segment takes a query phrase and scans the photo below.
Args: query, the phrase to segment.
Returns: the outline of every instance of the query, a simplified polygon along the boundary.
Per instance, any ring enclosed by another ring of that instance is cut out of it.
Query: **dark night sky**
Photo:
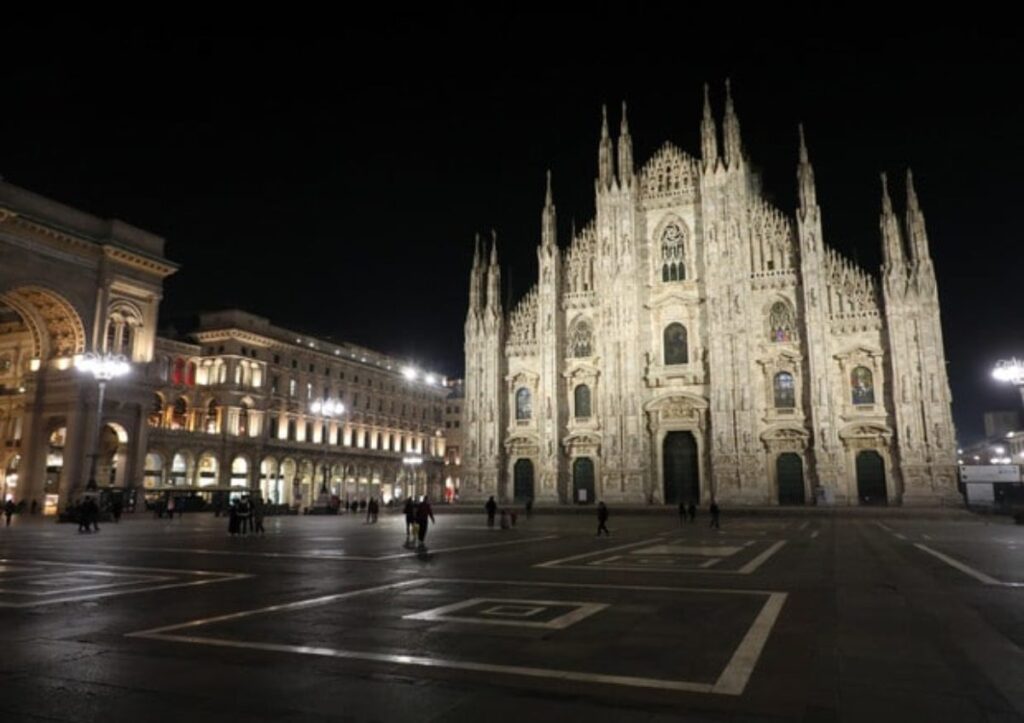
[[[879,171],[897,174],[897,206],[903,208],[903,170],[911,164],[928,224],[938,277],[956,421],[962,442],[980,434],[983,410],[1017,406],[1016,393],[991,381],[987,370],[1001,356],[1024,355],[1017,252],[1024,157],[1020,38],[988,38],[965,28],[928,37],[879,37],[877,28],[847,28],[842,38],[766,32],[764,39],[716,31],[701,41],[703,22],[652,11],[634,18],[596,4],[586,17],[512,14],[496,18],[453,13],[381,18],[346,24],[308,19],[301,27],[276,18],[261,25],[125,24],[62,17],[7,22],[0,61],[0,172],[6,180],[99,215],[115,216],[168,238],[167,254],[184,267],[165,284],[164,323],[207,309],[239,306],[285,326],[409,356],[443,373],[460,375],[467,281],[474,232],[497,228],[505,276],[516,299],[534,280],[545,168],[552,167],[563,246],[573,217],[580,225],[592,216],[600,104],[607,101],[617,129],[620,99],[627,99],[637,158],[643,162],[667,139],[697,156],[701,85],[707,79],[720,117],[723,79],[731,76],[745,144],[772,200],[789,214],[795,203],[796,123],[804,121],[824,215],[826,241],[878,273]]]

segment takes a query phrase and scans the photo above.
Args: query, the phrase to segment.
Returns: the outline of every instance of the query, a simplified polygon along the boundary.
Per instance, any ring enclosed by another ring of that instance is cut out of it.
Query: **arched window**
[[[163,421],[163,410],[164,408],[163,399],[159,394],[155,394],[153,404],[147,419],[149,427],[161,428]]]
[[[246,436],[249,429],[249,406],[243,403],[239,411],[238,424],[238,434],[241,436]]]
[[[871,370],[863,366],[857,366],[851,373],[851,389],[852,403],[856,405],[867,405],[875,403],[875,398],[873,380],[873,376]]]
[[[667,365],[684,364],[688,363],[687,330],[681,323],[672,323],[665,328],[663,336],[664,362]]]
[[[134,334],[134,325],[128,322],[125,322],[121,330],[121,341],[119,353],[128,357],[131,357]]]
[[[186,363],[183,358],[176,358],[174,364],[172,376],[172,383],[176,385],[184,384]]]
[[[669,223],[662,232],[661,243],[662,277],[663,282],[685,280],[686,276],[684,257],[684,250],[685,234],[678,223]]]
[[[112,318],[107,324],[106,340],[105,341],[106,348],[109,353],[119,353],[117,346],[117,337],[118,325]]]
[[[571,326],[568,337],[567,352],[568,357],[573,358],[590,357],[593,353],[593,334],[590,322],[586,319],[578,319]]]
[[[793,311],[789,304],[783,301],[777,301],[771,307],[769,313],[769,340],[773,342],[785,342],[796,341],[796,329]]]
[[[787,372],[780,372],[775,375],[773,387],[774,393],[774,406],[778,409],[791,409],[795,407],[795,388],[793,375]]]
[[[589,388],[586,384],[581,384],[574,389],[574,399],[575,417],[578,419],[586,419],[591,417],[591,393]]]
[[[187,429],[188,421],[188,405],[185,397],[179,397],[175,402],[172,414],[171,425],[171,429]]]
[[[206,432],[213,434],[218,433],[218,405],[216,400],[210,400],[207,408],[206,425]]]
[[[524,387],[517,389],[515,400],[516,404],[516,420],[528,420],[532,418],[532,402],[530,390]]]

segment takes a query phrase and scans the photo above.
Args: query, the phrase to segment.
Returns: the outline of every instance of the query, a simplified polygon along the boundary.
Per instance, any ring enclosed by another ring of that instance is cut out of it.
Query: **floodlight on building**
[[[402,367],[402,374],[407,380],[412,381],[418,378],[418,373],[415,368],[410,366]]]

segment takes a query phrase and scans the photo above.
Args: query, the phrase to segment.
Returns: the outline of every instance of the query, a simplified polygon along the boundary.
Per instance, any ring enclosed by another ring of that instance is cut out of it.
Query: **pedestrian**
[[[610,533],[606,525],[609,515],[609,510],[603,501],[599,501],[597,508],[598,526],[596,536],[600,536],[602,531],[609,537]]]
[[[169,495],[166,504],[166,508],[165,508],[168,519],[173,520],[176,502],[173,496]]]
[[[532,515],[533,502],[533,498],[531,497],[526,500],[525,507],[525,515],[527,520],[531,519]]]
[[[380,503],[375,497],[372,501],[372,521],[375,525],[378,521]]]
[[[493,528],[494,526],[495,515],[497,510],[497,505],[492,495],[484,506],[487,514],[487,524],[488,528]]]
[[[690,523],[695,523],[696,507],[695,503],[691,500],[687,507],[687,512]]]
[[[263,522],[264,518],[264,505],[260,496],[255,496],[252,501],[253,532],[261,535],[265,534]]]
[[[38,502],[34,497],[31,502],[30,509],[30,514],[35,515],[38,511]]]
[[[415,505],[411,496],[406,499],[403,509],[406,523],[406,546],[411,547],[414,543],[415,539],[413,531],[413,527],[415,523],[416,511]]]
[[[243,495],[238,506],[239,530],[241,535],[247,535],[249,531],[251,515],[251,508],[248,497],[249,496]]]
[[[514,528],[516,527],[517,517],[517,513],[515,509],[511,509],[509,512],[511,527]]]
[[[680,501],[678,508],[679,519],[681,527],[684,526],[686,520],[687,508],[685,501]]]
[[[15,503],[12,499],[8,499],[5,504],[3,509],[3,513],[7,522],[5,526],[10,527],[11,518],[15,511],[16,507]]]
[[[716,501],[713,497],[709,509],[711,519],[710,520],[710,527],[717,530],[720,530],[720,524],[719,519],[720,511]]]
[[[229,504],[229,509],[228,514],[229,520],[229,524],[228,528],[229,534],[233,536],[239,534],[239,518],[237,501],[232,500]]]
[[[428,528],[428,522],[435,522],[428,496],[424,495],[423,499],[416,508],[416,521],[418,525],[418,551],[426,551],[425,539]]]
[[[86,529],[87,533],[91,524],[95,532],[99,533],[98,521],[100,510],[96,498],[90,497],[85,501],[86,511]]]
[[[115,498],[111,505],[111,510],[113,518],[116,523],[119,523],[123,508],[123,504],[121,498]]]

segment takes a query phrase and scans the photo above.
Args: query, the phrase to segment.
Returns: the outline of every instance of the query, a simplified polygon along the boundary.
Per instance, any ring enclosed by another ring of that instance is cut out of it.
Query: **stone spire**
[[[799,124],[799,163],[797,175],[798,179],[798,192],[801,216],[805,217],[811,210],[817,206],[814,173],[813,167],[810,162],[802,124]]]
[[[610,188],[613,180],[613,143],[609,135],[606,106],[602,104],[602,120],[601,137],[599,145],[599,175],[598,179],[600,187],[604,189]]]
[[[882,211],[880,220],[883,248],[883,272],[893,272],[904,269],[905,263],[902,240],[898,222],[894,213],[887,183],[887,174],[881,173],[882,189]]]
[[[553,202],[552,183],[552,175],[549,168],[546,175],[546,189],[545,204],[542,213],[542,247],[545,249],[551,249],[557,246],[557,229],[556,210]]]
[[[701,143],[702,159],[707,170],[713,170],[718,162],[718,148],[717,127],[712,113],[708,83],[704,83],[704,94],[703,117],[701,123]]]
[[[622,114],[618,144],[618,169],[620,185],[625,186],[631,182],[634,174],[633,151],[633,147],[628,127],[627,110],[627,104],[623,100],[622,107]]]
[[[475,244],[469,291],[469,304],[468,317],[474,317],[480,313],[483,307],[482,300],[482,283],[484,271],[481,255],[481,246],[479,232],[475,237]]]
[[[726,166],[731,169],[739,166],[743,160],[743,156],[739,122],[732,99],[730,82],[728,78],[725,83],[726,89],[726,106],[723,124],[724,146],[724,154]]]
[[[492,230],[492,243],[489,266],[487,270],[487,284],[488,282],[486,305],[487,310],[496,316],[500,316],[502,307],[501,303],[500,294],[501,285],[500,278],[500,269],[498,262],[497,242],[496,231]]]
[[[907,207],[905,224],[909,241],[911,258],[913,265],[917,266],[930,260],[929,246],[923,213],[920,208],[913,182],[912,172],[908,167],[907,174]]]

